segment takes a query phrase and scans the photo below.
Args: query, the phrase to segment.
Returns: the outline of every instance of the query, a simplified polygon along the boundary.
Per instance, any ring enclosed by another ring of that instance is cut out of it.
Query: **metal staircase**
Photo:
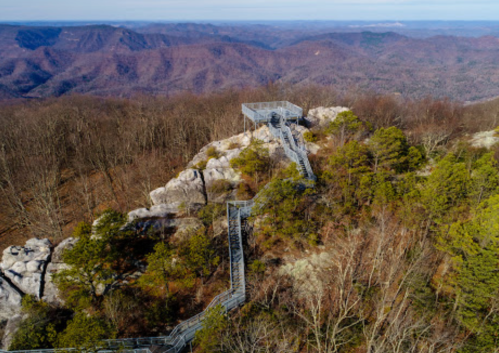
[[[269,128],[273,136],[280,139],[287,157],[297,164],[300,174],[306,179],[315,181],[316,178],[310,165],[305,147],[302,145],[298,146],[290,128],[287,124],[285,114],[273,113],[272,117],[269,121]]]

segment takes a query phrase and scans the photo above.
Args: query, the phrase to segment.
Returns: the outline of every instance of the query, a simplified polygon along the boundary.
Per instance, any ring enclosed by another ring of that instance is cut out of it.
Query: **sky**
[[[109,20],[113,21],[134,20],[145,20],[149,21],[160,20],[183,21],[210,20],[362,20],[378,21],[389,20],[396,21],[417,20],[499,20],[499,1],[494,0],[339,0],[194,0],[0,0],[0,21],[42,21],[65,20],[70,21]]]

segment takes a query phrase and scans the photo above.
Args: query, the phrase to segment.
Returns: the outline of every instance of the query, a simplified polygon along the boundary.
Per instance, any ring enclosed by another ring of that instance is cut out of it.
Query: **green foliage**
[[[335,120],[331,122],[327,131],[329,133],[339,138],[341,145],[342,145],[349,139],[363,128],[363,124],[357,116],[351,111],[346,111],[338,114]]]
[[[260,192],[255,200],[255,206],[253,209],[253,216],[266,216],[262,221],[262,234],[272,237],[282,237],[287,238],[302,239],[307,237],[313,229],[313,225],[307,215],[309,201],[307,196],[311,194],[312,190],[304,188],[302,184],[298,181],[289,179],[286,180],[276,179],[272,181]]]
[[[211,272],[211,269],[219,264],[219,257],[214,255],[215,253],[210,240],[205,233],[205,229],[203,227],[188,239],[181,247],[180,252],[185,262],[186,267],[198,275],[202,277],[208,276]]]
[[[198,346],[200,352],[215,352],[219,351],[220,344],[224,330],[228,327],[229,321],[226,315],[225,310],[221,305],[218,305],[208,310],[203,321],[201,330],[197,331],[195,335],[194,344]]]
[[[233,158],[230,162],[231,167],[239,169],[242,173],[251,177],[258,179],[258,175],[269,170],[270,165],[269,150],[263,146],[264,142],[255,138],[249,146],[241,151],[239,157]]]
[[[474,163],[474,168],[472,172],[469,192],[472,205],[476,207],[484,200],[488,198],[492,195],[498,192],[499,185],[498,164],[494,157],[493,153],[486,153]]]
[[[223,204],[214,203],[210,203],[205,206],[199,210],[198,214],[198,218],[202,221],[205,226],[209,226],[212,225],[215,220],[220,217],[224,215],[226,211],[226,206]]]
[[[288,178],[295,180],[303,179],[303,177],[300,173],[297,165],[295,162],[291,162],[282,172],[282,175],[283,179]]]
[[[365,198],[371,194],[372,180],[372,174],[369,161],[369,154],[366,146],[354,140],[347,143],[336,151],[329,159],[329,170],[323,176],[326,182],[337,185],[340,191],[342,203],[346,209],[353,207],[362,203]]]
[[[313,143],[318,141],[318,137],[312,132],[310,131],[306,131],[303,135],[305,141]]]
[[[447,218],[464,207],[466,204],[466,199],[470,185],[470,180],[468,172],[464,164],[456,161],[456,157],[452,154],[449,154],[439,162],[436,168],[429,177],[422,192],[422,201],[431,219],[438,223],[446,222]]]
[[[174,251],[168,247],[168,245],[162,242],[160,242],[155,245],[153,253],[147,255],[147,264],[148,264],[146,272],[138,279],[139,286],[147,288],[153,291],[157,295],[163,293],[167,295],[170,293],[169,288],[170,279],[174,276],[178,275],[179,270],[175,265],[173,261]]]
[[[208,160],[203,160],[199,162],[194,166],[197,169],[202,171],[205,170],[208,162]]]
[[[81,223],[76,227],[73,235],[79,239],[72,249],[67,249],[63,254],[63,261],[71,268],[62,270],[52,277],[61,292],[65,293],[67,304],[77,308],[85,308],[100,297],[99,289],[110,287],[115,283],[115,278],[122,272],[118,265],[127,258],[118,248],[120,242],[127,242],[135,233],[131,230],[122,229],[127,220],[125,215],[108,209],[101,215],[92,233],[92,228],[89,224]]]
[[[93,351],[103,339],[111,339],[115,337],[115,333],[110,325],[100,318],[90,316],[82,312],[75,314],[75,315],[66,328],[58,337],[56,344],[58,348],[76,347],[81,349],[81,351]]]
[[[399,129],[395,127],[381,128],[375,131],[370,141],[369,140],[370,151],[373,157],[374,169],[375,173],[379,167],[385,170],[389,170],[393,169],[399,172],[403,170],[405,166],[409,147],[404,133]]]
[[[34,296],[26,295],[22,301],[22,312],[25,316],[22,320],[17,331],[15,332],[8,350],[27,350],[52,347],[55,341],[57,333],[56,330],[56,320],[52,320],[50,313],[51,310],[48,304],[42,301],[38,301]]]
[[[266,264],[261,261],[257,259],[256,259],[247,267],[249,267],[249,271],[252,275],[257,276],[263,275],[265,273],[266,269]]]
[[[207,150],[206,153],[208,160],[214,158],[219,158],[220,156],[220,154],[214,146],[210,146]]]
[[[473,351],[466,347],[465,352],[489,352],[499,345],[499,338],[497,334],[499,327],[499,315],[494,308],[498,305],[499,285],[499,263],[497,259],[499,255],[499,195],[495,195],[483,202],[480,206],[475,217],[471,220],[466,222],[457,222],[452,225],[449,232],[444,234],[439,240],[439,247],[451,255],[453,262],[453,268],[448,282],[455,290],[458,321],[475,336],[471,342],[473,346]]]

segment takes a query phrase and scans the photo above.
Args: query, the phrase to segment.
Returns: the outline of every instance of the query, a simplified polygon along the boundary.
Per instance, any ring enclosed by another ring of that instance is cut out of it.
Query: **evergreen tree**
[[[422,199],[424,206],[432,220],[438,223],[447,222],[454,213],[465,209],[470,183],[469,175],[464,163],[457,162],[456,158],[451,152],[438,163],[437,167],[430,175],[422,192]]]
[[[403,171],[406,167],[409,147],[404,133],[399,129],[395,127],[391,127],[387,128],[381,128],[375,131],[369,142],[370,152],[373,157],[374,171],[376,173],[379,167],[385,170],[393,170],[397,172]]]
[[[83,312],[80,312],[75,315],[66,328],[58,337],[56,345],[61,348],[78,348],[80,352],[95,352],[101,341],[105,339],[111,339],[115,337],[115,333],[109,324],[99,318],[90,316]]]
[[[202,329],[196,332],[194,342],[199,348],[201,352],[218,352],[221,345],[222,335],[224,331],[229,325],[229,321],[226,315],[225,309],[220,304],[207,311],[202,324]]]
[[[348,139],[349,139],[363,128],[363,124],[361,120],[351,111],[346,111],[338,114],[336,118],[329,124],[328,132],[332,134],[338,138],[340,142],[340,146],[343,146]]]

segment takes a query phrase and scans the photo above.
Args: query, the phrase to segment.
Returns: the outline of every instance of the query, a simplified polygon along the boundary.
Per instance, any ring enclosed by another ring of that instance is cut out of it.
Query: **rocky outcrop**
[[[23,318],[23,315],[16,313],[8,319],[7,323],[4,330],[4,334],[2,340],[2,349],[7,350],[9,347],[12,341],[13,337],[19,326]]]
[[[128,213],[128,218],[130,222],[136,220],[141,219],[145,219],[166,218],[172,216],[178,213],[179,209],[180,203],[172,203],[170,204],[162,204],[150,207],[151,208],[142,208],[134,210]]]
[[[486,148],[490,149],[495,144],[499,143],[499,137],[496,131],[492,130],[490,131],[486,131],[480,132],[473,134],[471,139],[470,142],[473,147],[480,148]]]
[[[204,190],[204,183],[200,171],[196,169],[186,169],[180,173],[178,177],[171,180],[165,185],[167,186],[154,190],[149,194],[154,205],[165,204],[179,204],[183,203],[200,204],[205,204],[206,200]]]
[[[4,277],[0,276],[0,320],[6,320],[19,313],[20,313],[22,296],[20,292],[13,286]]]
[[[5,276],[11,280],[14,285],[15,285],[26,294],[30,294],[40,298],[43,281],[43,276],[46,266],[50,259],[52,245],[48,239],[41,239],[34,238],[27,241],[25,246],[11,246],[4,250],[2,260],[0,267]]]
[[[344,107],[318,107],[310,110],[307,117],[307,121],[309,122],[310,127],[322,127],[326,126],[337,117],[338,114],[345,111],[349,111],[351,109]]]
[[[317,290],[322,283],[321,277],[324,273],[331,265],[332,255],[326,251],[319,254],[312,254],[311,256],[298,260],[293,263],[287,263],[280,268],[280,274],[289,276],[295,280],[296,287],[303,296],[313,291]]]
[[[52,256],[51,261],[47,266],[44,278],[44,286],[43,295],[42,299],[47,302],[54,304],[62,304],[57,287],[52,280],[52,276],[62,270],[70,267],[63,262],[63,257],[62,259],[63,252],[67,249],[71,249],[75,245],[78,240],[74,238],[67,238],[54,248]]]
[[[203,227],[203,223],[197,218],[180,218],[172,220],[171,225],[177,228],[175,233],[173,237],[180,241],[184,241],[189,239],[189,238],[194,232]]]

